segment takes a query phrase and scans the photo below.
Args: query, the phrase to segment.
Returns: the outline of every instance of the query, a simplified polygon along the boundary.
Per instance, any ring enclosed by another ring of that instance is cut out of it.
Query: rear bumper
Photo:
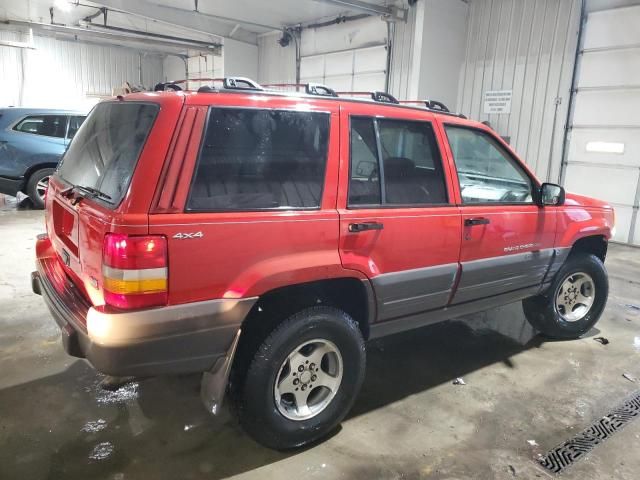
[[[215,373],[233,358],[233,347],[237,340],[240,325],[257,299],[223,299],[128,312],[107,312],[98,307],[92,307],[65,274],[52,248],[41,244],[50,240],[45,237],[39,237],[37,270],[32,273],[32,288],[35,293],[42,295],[53,317],[61,330],[64,348],[70,355],[87,359],[98,371],[115,376],[144,376],[211,371]]]

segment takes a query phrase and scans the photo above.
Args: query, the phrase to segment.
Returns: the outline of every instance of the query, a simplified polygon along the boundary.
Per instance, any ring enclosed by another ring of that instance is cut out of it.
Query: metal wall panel
[[[121,86],[126,80],[133,84],[142,84],[152,86],[162,79],[162,56],[144,53],[131,49],[109,45],[90,44],[64,40],[34,35],[35,50],[29,50],[4,47],[0,47],[0,68],[7,72],[21,72],[22,60],[24,67],[24,82],[18,80],[19,86],[11,90],[19,92],[22,87],[21,105],[28,106],[87,109],[101,97],[110,96],[114,87]],[[27,36],[13,31],[14,40],[25,41]],[[12,104],[20,104],[15,99]]]
[[[296,51],[295,42],[291,41],[287,47],[280,46],[278,42],[281,36],[281,32],[276,32],[258,37],[258,76],[257,81],[262,84],[277,83],[296,83]]]
[[[415,6],[409,9],[408,14],[407,22],[396,22],[392,25],[393,30],[391,56],[391,66],[389,78],[389,85],[388,92],[400,99],[416,98],[418,94],[418,81],[412,82],[413,77],[419,75],[420,65],[413,62],[413,53],[416,39],[415,38],[416,23],[418,19],[419,15],[424,15],[424,7],[423,2],[418,2]]]
[[[4,46],[0,46],[0,77],[1,81],[0,96],[0,106],[19,105],[21,100],[22,84],[22,80],[21,49]],[[25,41],[20,34],[13,32],[0,30],[0,40],[11,41]]]
[[[565,183],[568,189],[583,194],[599,197],[611,203],[616,210],[616,233],[614,240],[629,243],[640,244],[640,222],[638,218],[640,199],[640,27],[640,6],[635,6],[595,12],[589,14],[585,23],[583,47],[579,60],[577,89],[574,99],[574,109],[569,131]]]
[[[542,180],[559,181],[563,135],[571,84],[580,18],[580,0],[474,0],[470,5],[470,11],[465,62],[459,83],[458,108],[471,118],[489,122],[502,137],[509,137],[511,144]],[[483,94],[493,90],[512,90],[511,112],[502,114],[484,114],[483,109]]]

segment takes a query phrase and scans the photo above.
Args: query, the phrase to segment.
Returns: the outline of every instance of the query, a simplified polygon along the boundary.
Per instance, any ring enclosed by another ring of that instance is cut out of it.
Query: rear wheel
[[[262,343],[255,354],[244,377],[242,392],[239,399],[238,411],[241,423],[245,429],[256,441],[270,448],[285,449],[299,447],[321,439],[332,431],[350,410],[364,378],[365,360],[365,347],[361,332],[356,322],[343,311],[328,307],[311,307],[295,314],[278,326]]]
[[[35,208],[41,209],[44,208],[45,193],[48,187],[49,178],[52,176],[56,169],[50,168],[43,168],[32,173],[27,183],[26,192],[33,204]]]
[[[531,325],[543,334],[551,338],[568,339],[578,338],[592,328],[599,319],[604,309],[608,295],[608,282],[606,270],[601,260],[594,255],[583,253],[577,253],[571,255],[557,273],[550,287],[544,294],[523,300],[523,309],[526,317]]]

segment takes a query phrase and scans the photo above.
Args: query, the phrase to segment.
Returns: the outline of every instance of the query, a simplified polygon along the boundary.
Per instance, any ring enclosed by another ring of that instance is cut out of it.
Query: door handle
[[[353,223],[349,224],[348,228],[349,232],[353,232],[354,233],[371,230],[382,230],[384,227],[382,223],[374,222],[368,222],[364,223]]]
[[[464,220],[464,224],[465,226],[486,225],[490,223],[490,220],[487,218],[481,217],[478,217],[474,218],[468,218]]]

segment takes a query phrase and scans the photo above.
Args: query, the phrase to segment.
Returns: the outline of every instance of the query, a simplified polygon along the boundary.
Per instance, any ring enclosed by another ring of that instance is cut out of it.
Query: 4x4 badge
[[[172,238],[177,239],[186,239],[201,238],[204,236],[202,232],[200,230],[199,232],[191,233],[179,233],[175,234]]]

